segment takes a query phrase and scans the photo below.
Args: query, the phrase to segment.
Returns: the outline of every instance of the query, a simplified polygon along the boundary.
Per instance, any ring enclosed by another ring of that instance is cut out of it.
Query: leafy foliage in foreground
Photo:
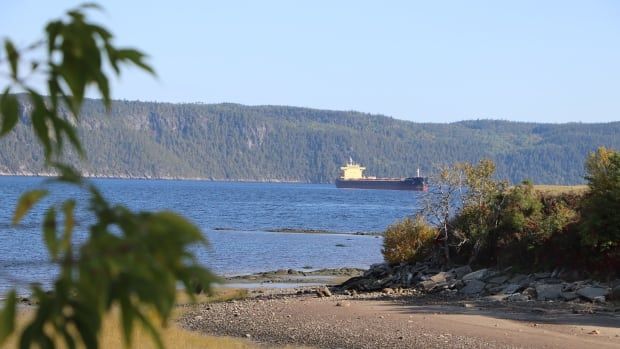
[[[482,120],[443,124],[413,123],[378,115],[278,106],[246,106],[234,104],[178,104],[126,101],[112,101],[109,117],[102,101],[86,99],[83,104],[79,126],[83,149],[90,157],[78,166],[87,174],[106,176],[161,177],[197,177],[221,180],[281,180],[330,183],[339,175],[339,167],[351,157],[368,167],[368,175],[385,176],[412,176],[419,166],[424,175],[429,175],[432,166],[460,162],[476,163],[483,158],[492,159],[496,165],[496,177],[518,183],[528,178],[537,183],[562,184],[584,183],[582,160],[599,146],[620,148],[620,122],[604,124],[574,124],[552,125]],[[1,141],[0,171],[8,173],[43,172],[42,154],[32,149],[36,141],[29,131],[31,125],[28,116],[32,105],[25,99],[19,101],[20,121],[13,133]],[[77,166],[79,158],[74,154],[67,159]]]
[[[0,98],[0,136],[8,137],[21,131],[18,126],[19,118],[27,118],[35,139],[42,144],[44,165],[60,174],[54,181],[72,185],[90,194],[89,209],[95,221],[88,228],[88,239],[78,244],[72,238],[76,224],[74,212],[77,202],[72,198],[47,208],[42,224],[42,235],[52,263],[58,264],[59,274],[51,290],[45,290],[38,285],[31,285],[32,297],[37,306],[34,316],[24,327],[19,336],[19,348],[53,348],[62,341],[67,348],[98,348],[103,316],[118,307],[125,345],[130,345],[134,326],[136,322],[149,332],[156,345],[164,347],[152,318],[167,320],[174,306],[178,282],[182,284],[190,296],[196,284],[208,289],[215,277],[199,264],[190,248],[206,243],[200,230],[184,218],[172,212],[134,212],[120,205],[110,205],[96,188],[83,180],[78,172],[63,162],[66,141],[75,155],[85,156],[76,127],[87,87],[96,87],[108,109],[111,103],[106,71],[120,72],[123,64],[135,65],[147,71],[153,71],[143,60],[143,54],[133,49],[119,49],[113,46],[111,34],[104,28],[88,22],[84,12],[94,5],[87,5],[68,12],[67,18],[50,22],[46,28],[46,39],[23,50],[44,50],[44,58],[24,64],[20,51],[7,38],[4,47],[12,78]],[[15,331],[16,291],[8,292],[0,317],[0,345]],[[28,211],[50,192],[43,188],[24,193],[17,205],[12,223],[18,224]],[[39,75],[47,81],[47,98],[28,84],[28,77]],[[22,98],[28,106],[28,113],[20,116],[18,98],[10,93],[12,87],[27,91]],[[20,71],[25,64],[30,70],[27,74]]]

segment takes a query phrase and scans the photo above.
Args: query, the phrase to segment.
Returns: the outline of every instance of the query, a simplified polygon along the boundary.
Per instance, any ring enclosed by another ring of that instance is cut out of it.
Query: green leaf
[[[34,91],[29,91],[29,94],[34,105],[34,108],[31,115],[32,120],[32,124],[36,135],[39,140],[43,144],[46,157],[48,160],[52,152],[52,147],[48,127],[45,120],[48,115],[49,111],[48,111],[42,96]]]
[[[46,190],[34,190],[27,192],[21,196],[16,207],[12,222],[14,224],[18,224],[24,216],[33,206],[43,198],[50,193]]]
[[[106,74],[100,73],[96,75],[96,81],[100,92],[103,98],[102,98],[105,106],[108,111],[111,109],[111,102],[109,86],[108,80],[105,75]]]
[[[136,311],[136,315],[142,324],[143,328],[145,328],[150,335],[153,341],[158,349],[164,349],[164,346],[158,331],[157,330],[146,316],[139,311]]]
[[[52,207],[47,210],[43,223],[43,229],[44,241],[53,260],[57,259],[58,253],[58,241],[56,227],[56,210]]]
[[[120,311],[121,313],[121,321],[123,329],[123,340],[127,348],[131,347],[132,337],[133,323],[135,314],[134,310],[128,298],[128,289],[123,289],[125,290],[121,290],[121,294],[119,298],[119,302],[121,307]]]
[[[76,184],[80,184],[82,182],[82,178],[79,172],[71,166],[67,165],[57,162],[50,162],[50,166],[58,170],[59,174],[58,178],[56,180],[58,181]]]
[[[4,302],[4,308],[0,312],[0,344],[2,344],[11,334],[15,329],[15,319],[17,298],[15,290],[8,293]]]
[[[0,136],[4,135],[13,129],[17,123],[18,119],[18,103],[17,98],[13,95],[9,95],[9,89],[7,88],[1,97],[0,102],[0,114],[2,117],[2,125],[0,131]]]
[[[11,75],[13,79],[17,79],[18,71],[18,66],[19,54],[14,45],[11,41],[7,39],[4,44],[5,44],[5,48],[11,69]]]
[[[129,61],[138,66],[144,70],[154,75],[155,75],[155,72],[152,67],[151,67],[142,60],[146,57],[142,52],[134,49],[120,49],[115,51],[116,59],[123,61]]]
[[[56,40],[57,38],[60,34],[64,26],[62,22],[60,21],[54,21],[49,23],[46,27],[46,31],[48,36],[47,40],[48,44],[48,53],[51,57],[51,54],[54,50],[56,46]]]

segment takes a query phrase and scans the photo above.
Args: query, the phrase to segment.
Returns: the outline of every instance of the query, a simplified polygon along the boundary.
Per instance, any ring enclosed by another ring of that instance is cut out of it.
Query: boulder
[[[447,285],[449,289],[459,289],[465,286],[464,282],[462,280],[453,280]]]
[[[370,266],[368,270],[364,272],[363,276],[384,276],[391,273],[392,269],[388,263],[378,263]]]
[[[439,282],[435,282],[432,280],[427,280],[419,283],[426,292],[430,292],[434,290],[437,290],[441,288],[446,288],[448,285],[446,281]]]
[[[515,274],[511,279],[507,281],[511,284],[520,284],[520,285],[526,280],[528,280],[528,276],[523,274]]]
[[[524,295],[529,297],[530,298],[535,298],[536,296],[536,289],[532,287],[528,287],[521,293]]]
[[[578,295],[574,292],[562,292],[560,296],[563,299],[567,301],[571,301],[577,299],[578,297]]]
[[[501,285],[489,283],[485,286],[485,288],[490,294],[495,295],[504,295],[504,293],[502,292],[505,287],[504,285]]]
[[[507,281],[508,279],[508,277],[504,275],[500,275],[491,278],[488,280],[487,281],[488,283],[501,284]]]
[[[509,284],[505,286],[500,293],[510,295],[515,293],[518,292],[521,287],[519,284]]]
[[[452,269],[451,271],[456,278],[459,279],[463,278],[466,275],[472,272],[472,270],[470,266],[468,265],[466,265],[464,266]]]
[[[586,286],[586,287],[581,288],[576,291],[576,294],[588,300],[593,302],[597,301],[601,301],[600,300],[602,296],[603,298],[609,294],[609,290],[606,288],[590,286]]]
[[[458,291],[466,295],[473,295],[481,293],[486,285],[485,283],[479,280],[475,279],[472,279],[465,281],[465,286]]]
[[[359,277],[354,277],[349,279],[340,285],[339,287],[345,290],[371,291],[376,291],[381,290],[386,287],[390,280],[388,279],[378,279],[371,277],[365,277],[361,276]]]
[[[440,283],[445,282],[453,278],[453,274],[449,272],[440,272],[430,277],[430,280],[435,281],[433,282]]]
[[[474,280],[480,280],[485,277],[489,274],[489,270],[487,269],[481,269],[474,272],[468,273],[461,278],[465,281]]]
[[[536,286],[537,300],[541,301],[550,300],[555,300],[559,298],[561,294],[563,288],[561,284],[540,284]]]

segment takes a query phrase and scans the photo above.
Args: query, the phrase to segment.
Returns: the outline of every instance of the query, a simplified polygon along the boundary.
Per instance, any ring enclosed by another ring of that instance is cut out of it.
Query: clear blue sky
[[[136,46],[149,54],[159,76],[158,81],[134,72],[125,75],[114,87],[114,98],[178,102],[233,102],[247,104],[276,104],[379,113],[406,120],[445,122],[481,118],[550,122],[599,122],[620,120],[620,1],[316,1],[127,1],[101,1],[107,12],[95,17],[117,34],[117,44]],[[9,36],[24,44],[42,36],[42,23],[81,2],[75,1],[20,0],[3,2],[0,12],[0,36]]]

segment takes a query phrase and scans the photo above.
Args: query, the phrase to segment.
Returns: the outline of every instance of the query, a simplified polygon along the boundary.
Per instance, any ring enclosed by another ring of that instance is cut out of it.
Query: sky
[[[468,119],[495,119],[554,123],[573,122],[607,122],[620,120],[620,1],[526,1],[292,1],[196,1],[114,0],[99,2],[106,11],[91,16],[116,34],[116,45],[136,47],[147,53],[157,73],[156,79],[135,70],[129,71],[113,84],[113,97],[119,99],[170,102],[237,103],[253,105],[284,105],[375,113],[418,122],[451,122]],[[82,2],[66,0],[0,0],[0,38],[9,37],[22,46],[42,38],[44,23]]]

